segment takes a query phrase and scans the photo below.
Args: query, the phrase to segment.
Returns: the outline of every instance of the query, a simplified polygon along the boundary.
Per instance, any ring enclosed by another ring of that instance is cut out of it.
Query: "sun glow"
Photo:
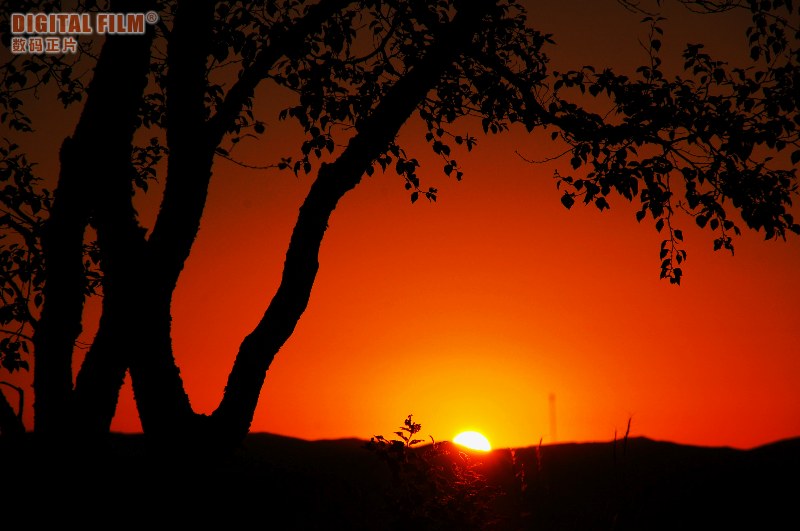
[[[485,451],[491,451],[491,446],[487,438],[480,433],[473,431],[466,431],[455,436],[453,442],[461,446],[476,450]]]

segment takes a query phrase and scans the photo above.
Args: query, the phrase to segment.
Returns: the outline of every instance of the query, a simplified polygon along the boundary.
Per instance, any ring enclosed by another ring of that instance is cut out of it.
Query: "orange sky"
[[[307,312],[269,370],[252,429],[311,439],[390,435],[410,412],[423,427],[422,434],[442,441],[467,428],[483,432],[496,448],[568,441],[611,440],[632,419],[631,434],[689,444],[749,447],[800,434],[800,328],[800,275],[800,241],[766,242],[753,232],[736,239],[736,256],[712,251],[712,233],[699,231],[690,219],[682,220],[688,256],[680,288],[659,279],[658,251],[662,237],[647,220],[637,225],[632,205],[612,197],[611,211],[562,206],[552,176],[555,167],[568,174],[568,159],[532,166],[513,153],[540,159],[559,152],[549,140],[517,131],[480,140],[476,151],[456,155],[466,172],[462,183],[445,178],[424,145],[412,154],[421,160],[423,184],[440,187],[439,202],[411,204],[399,177],[378,172],[345,197],[334,214],[321,253],[321,266]],[[200,233],[175,295],[173,321],[176,356],[195,411],[210,413],[218,402],[240,341],[256,325],[277,286],[290,231],[312,177],[283,172],[246,170],[219,159]],[[646,31],[635,16],[612,2],[559,2],[560,11],[532,11],[533,26],[555,33],[558,46],[550,50],[556,64],[631,64],[642,56],[635,39]],[[250,164],[270,163],[291,150],[292,128],[275,120],[274,110],[257,107],[269,125],[263,142],[238,147],[236,155]],[[711,18],[696,16],[681,23],[665,22],[667,37],[727,40],[740,37],[717,22],[715,37],[703,33]],[[113,430],[140,431],[130,388],[126,384]],[[52,172],[58,144],[32,149]],[[402,134],[407,146],[419,145],[421,126],[410,122]],[[551,431],[548,397],[555,394],[557,433]],[[75,123],[73,114],[58,124],[67,133]]]

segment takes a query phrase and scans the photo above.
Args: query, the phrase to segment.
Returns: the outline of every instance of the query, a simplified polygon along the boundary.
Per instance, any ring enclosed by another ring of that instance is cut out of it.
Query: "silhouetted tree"
[[[564,73],[548,72],[544,47],[554,41],[529,26],[525,8],[516,0],[317,0],[214,2],[203,0],[81,2],[78,11],[157,12],[161,20],[140,36],[107,36],[98,51],[82,40],[77,55],[15,55],[2,63],[1,120],[14,135],[33,131],[26,110],[42,86],[52,87],[63,106],[81,105],[80,118],[59,152],[60,174],[52,197],[37,180],[31,164],[10,139],[0,153],[2,192],[2,364],[7,370],[26,370],[28,351],[34,358],[34,432],[43,436],[100,437],[109,431],[125,373],[129,371],[144,433],[158,442],[190,441],[209,447],[231,448],[247,435],[268,367],[304,313],[317,272],[320,244],[339,200],[379,167],[402,176],[411,199],[436,200],[437,190],[423,185],[417,173],[419,163],[395,140],[403,124],[414,114],[426,124],[425,142],[443,161],[444,172],[460,181],[462,172],[451,153],[460,148],[472,149],[477,140],[456,130],[462,117],[480,118],[484,133],[495,135],[518,123],[531,131],[547,127],[555,140],[565,141],[576,176],[558,175],[566,208],[579,200],[605,210],[613,192],[641,205],[638,221],[650,213],[658,231],[667,230],[661,253],[661,276],[679,284],[685,253],[673,214],[684,211],[719,234],[714,248],[732,248],[731,234],[740,230],[730,215],[732,206],[747,226],[775,239],[800,230],[788,210],[796,190],[798,81],[797,8],[785,1],[683,2],[698,10],[749,9],[754,23],[747,30],[753,63],[738,69],[712,58],[698,45],[687,46],[682,77],[669,77],[660,70],[661,29],[657,15],[650,15],[649,60],[632,77],[588,67]],[[279,118],[296,120],[307,133],[296,156],[282,158],[276,167],[315,178],[299,213],[287,252],[281,282],[257,327],[242,341],[219,406],[210,416],[194,414],[174,359],[170,336],[172,295],[198,230],[216,158],[232,158],[231,147],[245,136],[261,136],[265,126],[252,111],[255,88],[270,79],[265,91],[295,93],[297,103],[281,111]],[[73,355],[86,296],[102,295],[100,327],[73,382]],[[164,157],[163,197],[152,231],[142,227],[132,200],[136,187],[145,189]],[[4,45],[9,46],[8,15],[13,12],[69,10],[69,2],[16,0],[3,10]],[[574,94],[609,104],[612,112],[598,114]],[[142,146],[133,141],[147,128],[154,139]],[[90,81],[77,75],[94,62]],[[633,1],[623,1],[628,9],[645,10]]]

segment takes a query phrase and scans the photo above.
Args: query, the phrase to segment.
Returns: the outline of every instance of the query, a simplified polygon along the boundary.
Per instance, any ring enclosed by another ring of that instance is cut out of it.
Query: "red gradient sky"
[[[345,197],[334,214],[321,251],[321,268],[305,315],[269,370],[251,430],[312,439],[390,435],[409,413],[423,425],[423,433],[442,441],[468,428],[484,433],[497,448],[555,442],[610,440],[631,421],[631,434],[688,444],[747,448],[800,434],[800,241],[772,242],[748,231],[735,241],[736,256],[712,251],[712,234],[682,219],[688,256],[680,288],[659,279],[658,251],[662,237],[649,222],[636,223],[632,204],[611,198],[611,211],[561,206],[552,171],[569,172],[568,159],[532,166],[514,153],[538,160],[560,151],[544,136],[518,132],[480,139],[476,150],[456,156],[466,171],[460,184],[439,174],[440,165],[421,142],[421,127],[414,121],[400,135],[421,161],[423,182],[440,188],[439,202],[411,204],[399,177],[378,172]],[[173,318],[175,353],[195,411],[209,413],[217,406],[240,341],[256,325],[278,284],[291,229],[312,177],[281,172],[247,170],[219,159],[200,233],[174,297]],[[636,41],[647,32],[637,16],[610,0],[599,2],[561,1],[556,8],[531,7],[532,26],[554,33],[558,45],[550,50],[554,65],[634,65],[645,58]],[[703,40],[713,53],[744,41],[740,16],[688,16],[677,10],[667,13],[664,56],[680,67],[679,42]],[[262,98],[259,108],[269,125],[263,141],[238,147],[236,156],[253,165],[273,162],[297,145],[293,126],[279,123]],[[75,123],[69,112],[31,152],[46,171],[54,172],[58,143]],[[126,383],[113,430],[140,432],[130,387]],[[549,395],[555,396],[555,434],[551,428]],[[143,221],[150,226],[149,207],[142,203]]]

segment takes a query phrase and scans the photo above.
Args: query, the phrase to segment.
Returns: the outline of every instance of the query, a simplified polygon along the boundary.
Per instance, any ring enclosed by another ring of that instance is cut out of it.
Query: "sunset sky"
[[[629,417],[632,435],[687,444],[747,448],[800,434],[800,238],[775,243],[749,231],[735,240],[736,254],[712,251],[713,233],[698,230],[690,218],[679,218],[688,255],[680,288],[659,279],[659,234],[647,219],[640,224],[634,219],[635,206],[612,196],[610,212],[577,205],[569,212],[561,205],[552,172],[570,173],[568,158],[533,165],[522,159],[545,159],[561,151],[545,134],[529,135],[522,130],[480,139],[475,151],[455,154],[465,173],[462,183],[446,177],[422,140],[423,127],[409,121],[399,140],[421,161],[423,185],[439,187],[439,201],[411,203],[399,176],[377,172],[343,199],[333,216],[321,250],[320,270],[306,313],[268,372],[251,430],[313,439],[391,435],[409,413],[423,426],[422,435],[444,441],[465,430],[481,431],[495,448],[557,442],[605,441],[624,434]],[[176,291],[173,308],[174,348],[194,410],[208,414],[217,406],[240,341],[255,327],[277,286],[291,230],[312,178],[274,170],[247,170],[219,158],[198,239]],[[591,64],[625,69],[646,59],[636,40],[646,35],[646,26],[612,0],[581,2],[573,0],[530,9],[531,26],[554,34],[557,45],[549,50],[553,69]],[[747,53],[728,47],[745,42],[741,16],[689,16],[678,8],[667,11],[664,58],[669,68],[681,67],[680,49],[685,41],[706,41],[709,50],[739,59]],[[297,147],[297,127],[277,121],[277,111],[257,96],[257,111],[267,122],[265,139],[238,147],[235,156],[250,164],[271,164]],[[47,176],[55,176],[58,144],[74,125],[75,112],[67,112],[29,151]],[[130,388],[126,383],[112,429],[127,432],[141,431]],[[152,201],[140,201],[144,225],[152,227]],[[463,123],[464,131],[478,135],[477,124]],[[30,389],[30,375],[12,377]],[[32,428],[32,406],[26,406],[26,426]],[[95,315],[99,301],[92,301],[86,315]],[[84,339],[90,341],[95,328],[89,322]],[[555,418],[551,417],[550,396],[554,396]],[[33,114],[46,116],[45,104]]]

